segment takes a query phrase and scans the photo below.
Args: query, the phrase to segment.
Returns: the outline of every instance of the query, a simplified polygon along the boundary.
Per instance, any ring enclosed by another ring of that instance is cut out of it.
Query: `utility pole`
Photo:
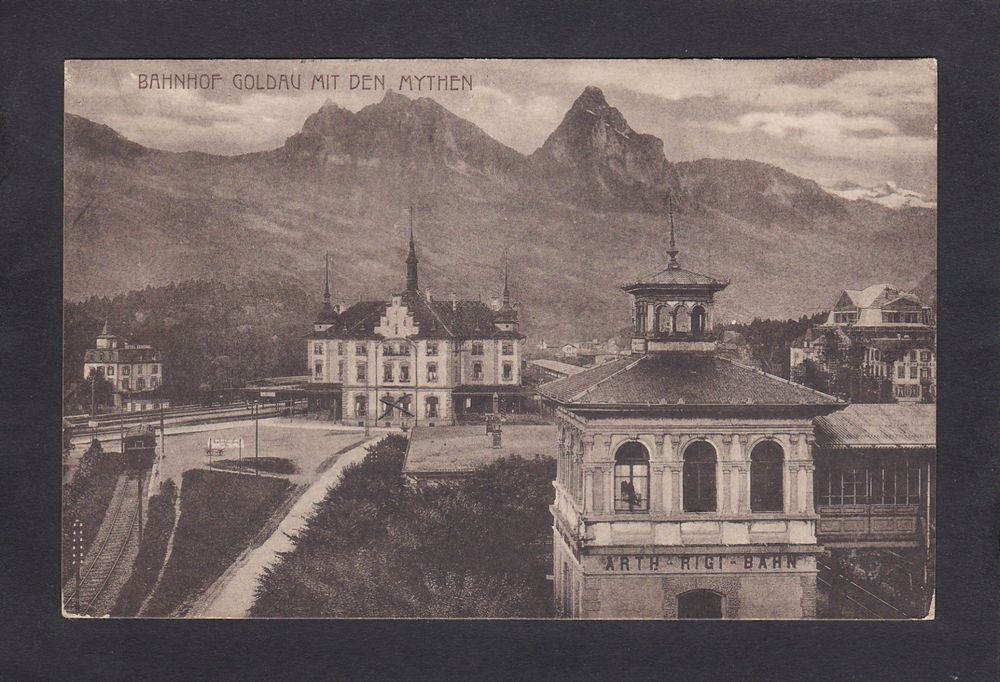
[[[73,563],[75,571],[75,582],[76,588],[75,592],[76,608],[76,613],[80,614],[81,608],[80,594],[81,592],[81,566],[83,559],[82,523],[78,518],[73,523],[72,540],[71,545],[72,549]]]
[[[259,447],[258,443],[259,437],[259,404],[256,400],[253,404],[254,405],[255,425],[255,475],[259,477]]]

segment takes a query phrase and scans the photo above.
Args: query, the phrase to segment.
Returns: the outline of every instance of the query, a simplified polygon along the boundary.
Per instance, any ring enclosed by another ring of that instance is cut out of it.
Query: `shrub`
[[[413,617],[542,617],[551,615],[551,590],[545,578],[551,561],[551,521],[548,508],[556,463],[550,458],[510,458],[479,468],[468,478],[444,484],[407,486],[401,474],[406,442],[401,436],[390,436],[373,446],[362,463],[346,468],[340,484],[330,491],[282,561],[264,572],[252,612],[254,616]]]

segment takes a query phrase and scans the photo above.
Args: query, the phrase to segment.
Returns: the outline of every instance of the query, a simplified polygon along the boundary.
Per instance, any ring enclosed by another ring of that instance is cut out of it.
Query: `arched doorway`
[[[677,618],[682,619],[723,619],[722,609],[723,605],[723,596],[716,592],[708,590],[694,590],[677,595]]]
[[[784,507],[783,484],[783,467],[784,453],[780,444],[771,440],[766,440],[755,445],[751,453],[750,486],[751,511],[758,512],[781,512]]]
[[[714,445],[701,439],[689,444],[685,449],[683,455],[683,486],[682,493],[684,512],[713,512],[717,510],[716,493],[716,463],[717,457]]]

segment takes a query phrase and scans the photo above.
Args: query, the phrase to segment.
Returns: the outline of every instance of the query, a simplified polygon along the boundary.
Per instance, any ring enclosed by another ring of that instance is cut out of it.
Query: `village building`
[[[168,407],[170,402],[161,394],[164,377],[164,367],[161,354],[150,345],[128,343],[122,338],[109,332],[109,327],[106,321],[102,330],[96,340],[95,348],[86,350],[83,366],[83,379],[89,380],[92,372],[99,372],[113,387],[114,406],[129,411],[141,411]]]
[[[387,299],[360,301],[342,310],[331,304],[328,264],[323,305],[305,342],[310,376],[299,392],[309,398],[311,411],[345,424],[391,426],[431,426],[456,423],[468,415],[482,415],[490,410],[493,393],[498,394],[502,412],[519,411],[525,394],[521,380],[521,358],[524,336],[518,330],[518,312],[511,303],[506,262],[500,306],[492,307],[478,300],[438,299],[418,287],[418,260],[411,224],[405,288]]]
[[[554,596],[557,612],[567,618],[806,618],[815,616],[819,547],[816,534],[818,516],[814,507],[814,419],[845,407],[838,399],[721,357],[716,348],[714,298],[729,283],[686,270],[678,264],[671,214],[669,260],[665,269],[621,287],[632,297],[633,327],[632,354],[539,387],[557,422],[558,469],[552,508]]]
[[[936,397],[936,329],[933,311],[914,295],[887,284],[876,284],[861,290],[843,290],[825,322],[794,342],[789,350],[790,366],[793,377],[802,377],[806,361],[811,361],[820,370],[827,373],[852,372],[857,375],[856,385],[863,381],[886,386],[885,399],[900,402],[931,402]]]

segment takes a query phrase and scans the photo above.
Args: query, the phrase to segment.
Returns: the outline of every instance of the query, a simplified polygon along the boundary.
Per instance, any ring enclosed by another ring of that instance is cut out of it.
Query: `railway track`
[[[219,418],[228,416],[239,417],[248,417],[251,413],[245,405],[229,405],[221,407],[203,407],[197,406],[171,409],[163,411],[162,418],[169,423],[176,423],[176,420],[183,420],[207,418]],[[97,423],[97,434],[117,433],[123,426],[127,427],[147,423],[157,424],[161,416],[157,409],[143,412],[120,414],[105,414],[96,416],[93,420]],[[83,436],[90,433],[91,429],[89,425],[90,419],[89,415],[72,415],[64,418],[73,437]],[[287,413],[287,408],[283,404],[262,408],[260,417],[270,417]],[[296,402],[295,409],[301,408],[304,403]]]
[[[96,550],[88,563],[81,572],[78,602],[76,581],[71,579],[69,589],[65,590],[64,611],[75,610],[79,602],[79,615],[106,615],[93,612],[119,569],[124,570],[121,560],[131,542],[138,542],[137,531],[137,522],[140,511],[141,498],[134,477],[124,475],[119,481],[109,508],[114,509],[110,521],[101,526],[108,526],[101,537],[95,539]]]
[[[840,584],[841,594],[847,606],[864,618],[887,619],[908,619],[912,616],[854,581],[838,576],[832,567],[822,562],[816,562],[819,569],[817,580],[828,588],[831,594],[836,590],[836,585]]]

